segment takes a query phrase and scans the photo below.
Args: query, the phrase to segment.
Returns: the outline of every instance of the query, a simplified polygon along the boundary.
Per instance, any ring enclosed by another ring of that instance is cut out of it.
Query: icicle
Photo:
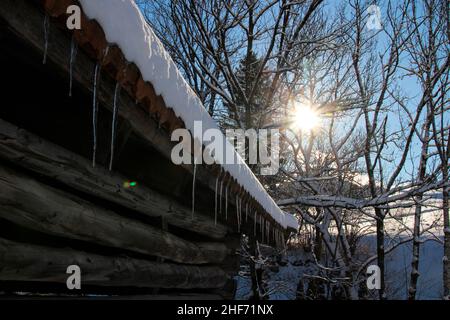
[[[110,156],[109,171],[112,171],[112,168],[114,156],[114,150],[116,134],[116,132],[118,111],[119,104],[118,106],[117,100],[120,93],[120,86],[119,82],[117,82],[115,87],[113,103],[113,111],[112,126],[111,139]]]
[[[278,228],[276,231],[277,246],[277,247],[281,247],[280,244],[280,234]]]
[[[280,230],[277,230],[277,233],[278,245],[281,249],[282,247],[281,234]]]
[[[236,212],[236,216],[238,227],[238,232],[239,230],[239,214],[238,210],[239,204],[239,199],[237,195],[235,201]]]
[[[265,221],[261,221],[261,231],[262,239],[261,243],[264,243],[264,225]]]
[[[277,234],[278,246],[280,248],[282,248],[281,235],[281,234],[280,230],[277,230]]]
[[[239,202],[239,218],[238,231],[240,232],[241,223],[242,219],[242,200],[240,197]]]
[[[265,223],[265,231],[264,229],[265,233],[266,243],[268,243],[267,234],[268,236],[267,228],[268,224],[266,220]]]
[[[275,241],[275,245],[278,249],[279,246],[278,245],[278,231],[275,227],[274,229],[274,234],[273,236]]]
[[[93,119],[92,117],[93,125],[93,153],[92,166],[95,167],[96,160],[97,140],[97,118],[98,114],[97,93],[97,83],[100,66],[97,62],[95,69],[94,78],[94,82],[93,103]]]
[[[273,236],[273,231],[272,234],[271,232],[271,225],[269,222],[268,231],[268,239],[270,242],[271,237],[271,233],[272,235]],[[274,238],[272,236],[272,239]]]
[[[239,197],[239,220],[238,227],[238,231],[239,233],[241,229],[242,219],[242,198]]]
[[[197,164],[195,158],[194,159],[194,166],[193,173],[192,190],[192,219],[194,218],[195,202],[195,184],[196,176]]]
[[[281,248],[280,234],[280,230],[277,229],[277,244],[278,248]]]
[[[255,211],[254,214],[254,236],[256,236],[256,232],[257,218],[257,211]]]
[[[267,243],[267,239],[268,241],[267,236],[267,221],[265,221],[264,224],[264,236],[266,240],[266,244]]]
[[[109,52],[109,45],[107,45],[104,50],[103,55],[103,59],[104,61]]]
[[[278,237],[277,239],[278,234],[278,230],[277,228],[273,228],[273,235],[275,242],[276,246],[278,246]]]
[[[75,40],[75,39],[72,35],[71,48],[70,58],[69,69],[69,97],[72,97],[73,77],[73,69],[76,57],[77,51],[77,46]]]
[[[46,13],[44,20],[44,51],[43,60],[43,64],[46,64],[47,59],[47,55],[49,38],[49,28],[50,24],[49,17]]]
[[[260,216],[260,220],[259,218],[260,222],[259,220],[260,230],[261,234],[263,230],[263,224],[262,226],[263,222],[263,219],[261,214]]]
[[[247,202],[246,207],[246,218],[245,220],[247,223],[248,219],[248,214],[249,206],[249,202]]]
[[[220,172],[216,179],[215,188],[215,225],[217,225],[217,221],[218,203],[217,195],[218,197],[217,191],[218,193],[218,184],[221,173]]]
[[[222,195],[224,180],[221,181],[219,196],[219,211],[222,216]],[[224,178],[226,177],[225,175]]]
[[[228,183],[225,188],[225,217],[227,221],[228,213],[228,189],[229,183]]]

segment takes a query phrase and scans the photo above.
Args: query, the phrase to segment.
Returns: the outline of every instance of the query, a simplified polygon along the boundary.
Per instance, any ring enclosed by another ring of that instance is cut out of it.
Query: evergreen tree
[[[261,67],[262,62],[255,53],[252,52],[240,61],[239,66],[236,72],[236,76],[240,88],[235,88],[234,92],[236,93],[235,98],[236,114],[230,114],[230,118],[231,120],[226,127],[245,129],[255,128],[256,129],[262,127],[265,121],[266,111],[268,108],[267,104],[265,100],[266,94],[269,87],[269,74],[264,74],[258,78],[259,70]],[[228,110],[232,110],[232,108],[227,108]],[[256,88],[254,89],[255,84],[256,84]]]

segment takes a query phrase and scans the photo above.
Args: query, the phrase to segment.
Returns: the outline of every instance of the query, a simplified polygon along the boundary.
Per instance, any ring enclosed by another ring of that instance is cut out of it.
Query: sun
[[[311,131],[318,126],[320,120],[318,115],[316,111],[312,109],[310,105],[303,103],[296,103],[295,106],[293,120],[293,125],[297,128],[307,132]]]

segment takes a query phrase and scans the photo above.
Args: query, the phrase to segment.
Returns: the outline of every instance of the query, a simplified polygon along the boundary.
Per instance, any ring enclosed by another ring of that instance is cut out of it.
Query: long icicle
[[[48,47],[49,37],[49,29],[50,25],[49,16],[50,15],[46,14],[44,20],[44,51],[43,60],[43,64],[46,64],[47,58]]]
[[[238,227],[238,232],[239,230],[239,197],[237,194],[236,199],[236,215]]]
[[[74,36],[72,36],[71,47],[70,59],[69,66],[69,97],[72,97],[73,77],[73,70],[76,57],[77,53],[77,44],[76,44]]]
[[[197,165],[195,157],[194,160],[194,165],[193,174],[192,191],[192,219],[194,218],[195,204],[195,185],[196,177]]]
[[[275,243],[275,247],[278,248],[278,235],[277,233],[278,231],[275,227],[273,230],[273,235]]]
[[[225,217],[227,221],[228,215],[228,190],[229,184],[228,182],[225,188]]]
[[[264,243],[264,225],[265,221],[264,218],[261,222],[261,227],[262,227],[261,231],[262,239],[261,243],[265,244]]]
[[[277,232],[276,234],[277,230],[275,227],[271,230],[273,230],[273,238],[275,242],[275,245],[277,245],[277,237],[276,239],[277,235]]]
[[[217,220],[218,204],[218,198],[217,200],[218,193],[217,195],[218,189],[218,185],[219,179],[221,175],[221,172],[220,172],[216,179],[215,188],[215,225],[217,225]]]
[[[266,220],[266,226],[265,224],[266,230],[265,228],[266,234],[266,242],[269,242],[268,236],[267,229],[268,224]]]
[[[264,227],[264,231],[265,237],[264,235],[265,239],[267,245],[268,242],[267,235],[267,222],[265,219]]]
[[[256,231],[257,217],[257,212],[255,209],[254,216],[254,236],[256,236]]]
[[[222,196],[223,186],[226,176],[227,175],[224,175],[224,179],[222,180],[220,185],[219,200],[219,211],[222,216]]]
[[[238,232],[240,232],[241,226],[241,207],[242,199],[239,195],[238,198],[239,196],[239,201],[238,203],[239,207],[238,212],[239,216],[238,223]]]
[[[242,214],[242,198],[240,198],[239,203],[239,218],[238,231],[239,233],[241,228]]]
[[[93,116],[92,120],[93,128],[93,151],[92,166],[95,167],[96,161],[97,139],[97,118],[98,114],[97,93],[97,84],[99,71],[100,67],[99,63],[97,63],[95,69],[94,78],[94,82],[93,103]]]
[[[265,221],[264,226],[264,236],[266,240],[266,244],[268,242],[267,235],[267,221]]]
[[[260,231],[262,234],[262,229],[263,231],[262,226],[263,220],[262,215],[258,216],[261,217],[259,219]]]
[[[239,192],[236,196],[236,208],[237,218],[238,228],[238,232],[239,232],[240,216],[239,208],[239,204],[241,200],[239,196]]]
[[[265,221],[265,234],[266,244],[270,243],[269,242],[268,235],[268,221]]]
[[[112,171],[112,168],[114,156],[114,151],[116,134],[117,120],[119,104],[118,103],[118,97],[120,93],[120,86],[119,82],[117,82],[115,87],[113,105],[112,129],[111,136],[110,156],[109,171]]]
[[[246,205],[246,216],[245,220],[247,223],[248,219],[248,215],[249,207],[249,202],[247,202]]]

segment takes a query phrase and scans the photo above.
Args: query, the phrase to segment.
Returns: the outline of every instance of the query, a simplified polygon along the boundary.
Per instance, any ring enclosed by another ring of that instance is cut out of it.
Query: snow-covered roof
[[[136,64],[140,71],[144,80],[152,84],[157,94],[162,96],[166,105],[174,110],[175,114],[183,120],[187,129],[200,141],[204,131],[208,129],[219,129],[216,123],[210,116],[195,93],[183,77],[168,53],[164,48],[162,44],[146,21],[137,5],[131,0],[79,0],[85,14],[91,19],[95,19],[102,27],[108,42],[119,46],[127,60]],[[237,160],[237,164],[221,164],[224,169],[272,216],[274,220],[284,227],[298,228],[297,220],[289,214],[282,211],[268,194],[262,185],[242,159],[231,144],[227,140],[225,150],[226,154],[235,153]],[[193,131],[194,121],[202,121],[203,132]]]

